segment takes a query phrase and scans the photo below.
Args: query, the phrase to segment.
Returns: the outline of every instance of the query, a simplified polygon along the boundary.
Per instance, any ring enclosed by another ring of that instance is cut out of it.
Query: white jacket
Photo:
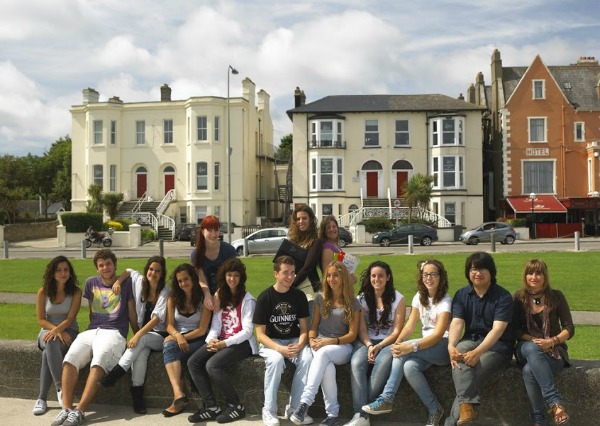
[[[258,352],[257,344],[253,333],[254,325],[252,321],[256,303],[256,301],[252,295],[247,291],[242,301],[242,330],[236,334],[224,340],[227,347],[237,344],[243,343],[244,341],[248,340],[252,349],[252,354],[257,354]],[[211,326],[210,330],[206,338],[206,343],[213,339],[218,339],[222,329],[222,315],[223,309],[220,309],[219,311],[213,314]]]
[[[146,302],[142,302],[142,291],[143,287],[142,283],[143,275],[137,271],[132,269],[126,269],[130,273],[130,277],[132,281],[133,291],[136,306],[136,310],[138,322],[138,326],[142,329],[146,306]],[[166,284],[158,296],[156,304],[152,312],[151,317],[158,317],[160,321],[158,325],[154,327],[154,330],[161,332],[166,331],[166,323],[165,325],[166,316],[167,300],[170,293],[170,287]]]

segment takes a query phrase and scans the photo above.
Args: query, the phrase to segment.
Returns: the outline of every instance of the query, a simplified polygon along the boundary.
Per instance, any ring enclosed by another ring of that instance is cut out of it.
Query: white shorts
[[[118,362],[125,350],[126,340],[117,330],[93,329],[80,333],[72,344],[64,358],[63,363],[68,363],[73,365],[78,371],[91,361],[90,367],[99,366],[104,369],[106,373],[110,372]]]

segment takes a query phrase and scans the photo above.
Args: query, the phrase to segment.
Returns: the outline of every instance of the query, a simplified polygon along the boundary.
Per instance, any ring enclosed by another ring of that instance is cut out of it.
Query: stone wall
[[[495,375],[486,385],[483,391],[478,425],[528,426],[528,402],[519,369],[513,366],[500,374]],[[600,411],[600,361],[574,361],[572,367],[564,370],[557,378],[557,384],[564,398],[566,408],[571,417],[570,426],[594,425]],[[18,398],[33,399],[37,397],[39,385],[40,352],[35,341],[0,341],[0,396]],[[263,387],[264,363],[261,357],[250,357],[229,371],[236,379],[236,387],[249,413],[260,414],[263,402]],[[145,388],[145,399],[148,406],[164,408],[171,403],[173,396],[160,353],[152,353],[148,363],[148,372]],[[378,416],[378,420],[397,421],[423,423],[427,416],[426,410],[407,383],[403,381],[395,400],[393,413]],[[430,385],[448,413],[455,394],[450,368],[433,366],[426,372]],[[350,378],[350,365],[337,366],[337,379],[342,419],[353,417]],[[129,373],[113,389],[100,389],[94,402],[120,405],[132,403],[129,393],[130,377]],[[284,373],[279,394],[280,415],[289,397],[293,367],[289,367]],[[323,401],[320,395],[308,412],[315,417],[321,418],[325,417]],[[189,389],[189,377],[186,381],[186,394],[191,398],[186,411],[196,410],[199,399]],[[76,398],[81,395],[87,374],[86,368],[81,373],[76,392]],[[52,388],[50,398],[56,398]]]
[[[47,222],[42,222],[22,223],[6,225],[4,227],[4,240],[11,242],[18,242],[22,241],[46,238],[52,238],[57,236],[56,228],[58,224],[58,221],[49,221]]]

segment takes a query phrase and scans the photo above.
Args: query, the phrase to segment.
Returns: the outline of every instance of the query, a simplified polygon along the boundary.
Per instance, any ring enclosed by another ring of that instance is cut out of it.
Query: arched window
[[[362,169],[363,170],[382,170],[383,168],[381,164],[377,161],[373,160],[370,160],[363,164]]]
[[[393,170],[413,170],[413,167],[410,162],[409,162],[405,160],[399,160],[395,162],[392,167]]]

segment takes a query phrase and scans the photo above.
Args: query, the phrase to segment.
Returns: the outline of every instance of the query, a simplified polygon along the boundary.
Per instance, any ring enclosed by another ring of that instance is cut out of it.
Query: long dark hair
[[[193,266],[198,269],[202,269],[202,263],[205,256],[206,250],[205,238],[203,234],[202,230],[206,229],[211,230],[220,230],[220,224],[219,220],[216,216],[210,215],[203,218],[197,233],[196,238],[196,243],[195,245],[196,251],[194,259]]]
[[[246,293],[246,279],[247,281],[246,267],[239,258],[234,257],[228,259],[220,266],[217,274],[218,286],[218,295],[221,309],[229,306],[236,307],[241,303]],[[237,290],[235,294],[232,293],[230,288],[226,281],[226,272],[238,272],[240,275],[240,281]]]
[[[318,237],[317,219],[311,207],[305,204],[301,204],[294,209],[289,218],[289,240],[294,243],[304,248],[309,248]],[[296,221],[298,212],[305,212],[309,217],[309,228],[305,231],[301,231],[298,226]]]
[[[167,273],[166,266],[166,261],[164,257],[156,255],[149,258],[146,264],[143,272],[142,285],[142,301],[147,301],[149,297],[150,293],[150,284],[147,275],[150,265],[155,262],[160,264],[162,269],[161,274],[156,290],[156,298],[158,296],[165,286]]]
[[[170,296],[178,310],[184,310],[186,302],[186,296],[184,291],[179,286],[177,279],[177,274],[183,272],[187,272],[191,278],[192,282],[192,302],[194,307],[198,308],[202,305],[204,297],[200,285],[198,276],[193,266],[187,263],[177,266],[171,276],[171,291]]]
[[[43,278],[43,288],[47,297],[52,301],[54,301],[57,294],[57,283],[54,277],[57,268],[59,264],[65,262],[68,266],[70,275],[64,286],[64,291],[66,295],[73,295],[78,285],[78,280],[73,267],[70,261],[66,257],[61,255],[54,258],[47,265]]]
[[[392,325],[394,320],[392,314],[392,304],[395,299],[395,292],[393,280],[393,275],[390,267],[386,262],[378,261],[373,261],[363,272],[361,276],[361,286],[358,295],[362,294],[369,310],[369,324],[378,324],[377,315],[377,300],[374,289],[370,281],[371,270],[377,267],[382,268],[389,277],[382,295],[382,301],[384,308],[379,322],[381,327],[386,328]]]
[[[419,298],[421,305],[425,307],[429,305],[429,293],[427,288],[424,283],[422,275],[424,266],[430,264],[435,266],[439,275],[440,281],[436,292],[431,303],[435,304],[439,303],[447,293],[449,288],[449,284],[447,272],[442,262],[434,259],[423,261],[418,263],[417,291],[419,294]]]
[[[542,295],[545,299],[545,304],[550,310],[555,308],[558,303],[556,296],[550,285],[550,281],[548,267],[544,261],[537,259],[532,259],[527,262],[524,267],[522,279],[522,286],[517,295],[518,299],[526,306],[530,294],[527,285],[526,278],[527,274],[536,273],[544,276],[544,283],[542,292],[535,295]]]

